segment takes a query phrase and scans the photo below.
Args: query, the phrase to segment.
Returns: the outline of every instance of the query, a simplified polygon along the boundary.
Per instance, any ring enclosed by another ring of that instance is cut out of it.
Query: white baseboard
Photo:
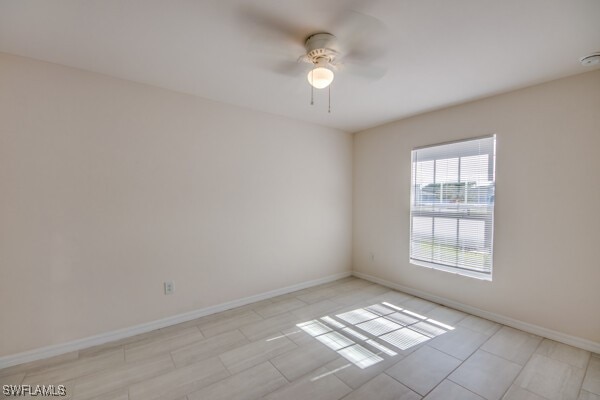
[[[95,346],[133,336],[195,319],[270,298],[300,290],[341,279],[353,275],[348,271],[313,280],[300,283],[247,297],[173,316],[141,324],[134,326],[68,342],[44,347],[16,354],[0,357],[0,370],[12,366],[39,360]]]
[[[353,271],[351,275],[363,279],[400,291],[437,303],[477,316],[505,325],[566,344],[590,351],[596,353],[600,353],[600,343],[574,336],[518,320],[502,315],[483,310],[452,300],[425,292],[357,271]]]

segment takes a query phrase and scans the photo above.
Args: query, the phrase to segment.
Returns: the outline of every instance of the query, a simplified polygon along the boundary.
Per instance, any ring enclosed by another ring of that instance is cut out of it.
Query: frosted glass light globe
[[[314,88],[321,89],[325,88],[331,84],[334,78],[334,73],[330,69],[323,67],[318,67],[309,71],[307,78],[309,82]]]

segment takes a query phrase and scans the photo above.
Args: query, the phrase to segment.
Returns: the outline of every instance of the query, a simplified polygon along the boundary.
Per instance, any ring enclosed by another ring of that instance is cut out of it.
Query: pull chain
[[[311,71],[311,105],[314,105],[314,90],[313,81],[314,67]]]
[[[328,113],[331,113],[331,83],[328,87]]]

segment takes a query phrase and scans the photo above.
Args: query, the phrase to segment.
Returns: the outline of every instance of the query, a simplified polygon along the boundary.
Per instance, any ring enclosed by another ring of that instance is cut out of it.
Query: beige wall
[[[600,70],[395,122],[356,134],[354,144],[354,228],[353,261],[355,270],[481,309],[600,343]],[[412,265],[408,261],[409,238],[410,152],[413,147],[497,133],[497,174],[493,282],[487,282]],[[369,256],[372,251],[375,256],[373,262]]]
[[[346,133],[280,117],[245,110],[172,92],[82,71],[3,54],[0,63],[0,356],[102,333],[350,270],[351,260],[352,137]],[[173,279],[177,292],[171,296],[163,295],[162,283]]]

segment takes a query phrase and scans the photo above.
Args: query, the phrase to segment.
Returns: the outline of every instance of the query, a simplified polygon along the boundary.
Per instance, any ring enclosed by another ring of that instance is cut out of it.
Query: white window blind
[[[492,268],[493,230],[495,190],[495,136],[491,136],[414,149],[412,155],[410,253],[410,261],[416,264],[444,270],[478,278],[491,279]]]

